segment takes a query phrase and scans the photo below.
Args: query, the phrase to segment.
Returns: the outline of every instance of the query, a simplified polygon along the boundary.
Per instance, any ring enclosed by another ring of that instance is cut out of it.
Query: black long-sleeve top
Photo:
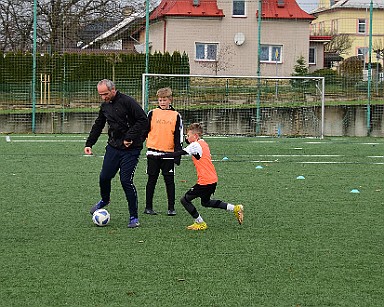
[[[109,102],[103,102],[100,107],[99,113],[92,127],[85,145],[87,147],[92,147],[97,141],[106,123],[108,123],[108,144],[119,149],[133,149],[142,148],[145,137],[148,131],[148,119],[146,114],[139,104],[131,97],[117,91],[115,97]],[[125,140],[134,142],[127,148],[125,147],[123,141]]]

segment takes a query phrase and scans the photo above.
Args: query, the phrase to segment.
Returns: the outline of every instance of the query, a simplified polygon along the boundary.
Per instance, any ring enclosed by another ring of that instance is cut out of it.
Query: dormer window
[[[200,4],[200,0],[193,0],[193,6],[199,6]]]
[[[245,1],[243,0],[233,0],[233,10],[232,15],[235,16],[244,16],[246,15],[245,8]]]

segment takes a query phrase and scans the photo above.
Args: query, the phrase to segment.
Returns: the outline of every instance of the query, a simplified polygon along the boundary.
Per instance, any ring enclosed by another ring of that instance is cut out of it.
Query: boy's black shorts
[[[217,183],[212,183],[214,184],[205,185],[201,185],[197,184],[195,185],[186,192],[186,195],[188,199],[194,199],[199,197],[203,203],[208,202],[213,194],[214,194],[216,189]]]
[[[159,175],[161,169],[163,177],[164,176],[174,176],[175,172],[175,167],[174,160],[173,158],[165,159],[159,159],[148,157],[147,158],[147,171],[146,171],[148,175],[155,176]]]

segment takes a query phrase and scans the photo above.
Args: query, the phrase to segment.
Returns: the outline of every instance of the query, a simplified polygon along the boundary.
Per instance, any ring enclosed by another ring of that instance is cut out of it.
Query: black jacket
[[[145,137],[148,131],[148,121],[147,116],[139,104],[131,97],[117,91],[115,96],[111,102],[102,102],[98,116],[93,125],[86,143],[85,147],[92,147],[97,141],[106,123],[108,123],[108,144],[115,148],[121,149],[133,149],[142,148]],[[133,141],[132,145],[126,148],[123,143],[124,140]]]

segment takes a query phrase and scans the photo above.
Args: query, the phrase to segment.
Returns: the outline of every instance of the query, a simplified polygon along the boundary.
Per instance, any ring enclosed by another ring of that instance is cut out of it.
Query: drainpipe
[[[149,72],[149,1],[146,1],[146,17],[145,36],[145,73],[148,74]],[[148,78],[145,78],[145,92],[141,94],[145,97],[144,104],[144,110],[147,114],[148,110],[149,99],[148,95],[149,91]]]
[[[166,47],[167,37],[167,31],[166,33],[167,27],[167,23],[166,19],[164,19],[163,30],[163,53],[167,52],[166,51],[167,45]]]
[[[261,44],[261,35],[262,7],[262,0],[258,0],[258,20],[257,18],[258,25],[258,36],[257,43],[258,47],[257,60],[257,76],[260,77],[261,72],[260,71],[260,64]],[[258,77],[257,81],[257,85],[258,91],[257,90],[256,109],[256,134],[257,136],[260,132],[260,109],[261,89],[261,81]]]
[[[367,114],[367,135],[370,136],[371,132],[371,112],[370,108],[371,102],[371,67],[372,47],[372,36],[373,6],[373,0],[371,0],[370,3],[370,11],[369,32],[369,52],[368,73],[368,85],[367,89],[368,93]]]
[[[32,71],[33,69],[32,76],[32,133],[36,133],[36,85],[37,63],[37,59],[36,61],[37,53],[37,0],[34,0],[33,5],[33,60]]]

